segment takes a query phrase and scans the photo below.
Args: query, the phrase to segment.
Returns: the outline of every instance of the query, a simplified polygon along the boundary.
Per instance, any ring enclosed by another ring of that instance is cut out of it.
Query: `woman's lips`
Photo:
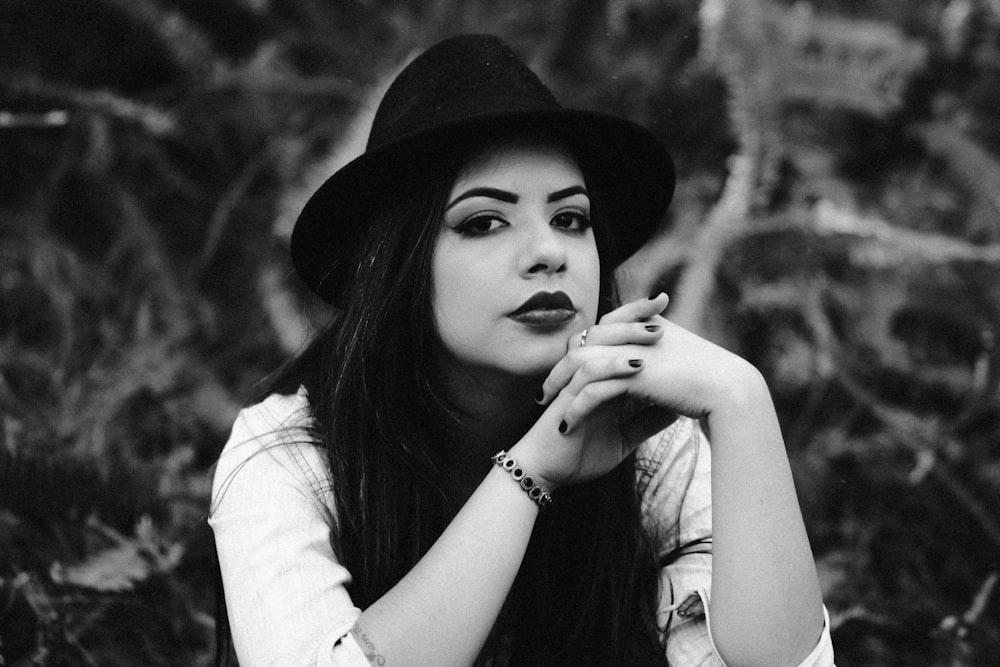
[[[511,319],[528,326],[540,328],[548,328],[559,327],[571,321],[575,316],[577,311],[571,299],[566,293],[561,291],[553,292],[540,291],[534,294],[517,309],[508,315]]]

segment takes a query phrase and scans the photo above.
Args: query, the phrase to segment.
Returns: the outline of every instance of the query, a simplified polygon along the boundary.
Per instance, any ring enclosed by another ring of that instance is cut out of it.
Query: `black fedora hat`
[[[360,259],[358,254],[366,226],[385,199],[385,186],[427,167],[422,157],[437,155],[477,141],[487,142],[491,136],[520,131],[555,136],[580,162],[588,187],[600,194],[611,237],[597,243],[602,262],[614,267],[624,261],[652,236],[674,193],[674,167],[669,154],[650,132],[635,123],[606,114],[562,108],[549,90],[503,41],[493,35],[462,35],[439,42],[414,59],[394,80],[377,108],[365,152],[329,177],[308,200],[292,231],[290,250],[295,269],[306,284],[324,300],[335,305],[342,304]]]

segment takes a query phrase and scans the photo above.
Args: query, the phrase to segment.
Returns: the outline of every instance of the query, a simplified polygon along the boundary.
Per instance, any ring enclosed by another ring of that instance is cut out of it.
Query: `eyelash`
[[[477,223],[486,222],[490,223],[495,220],[505,223],[507,222],[500,216],[495,214],[481,214],[472,216],[461,223],[454,228],[455,231],[464,236],[484,236],[495,230],[491,229],[483,230],[474,228]]]
[[[591,227],[591,221],[589,215],[585,212],[581,210],[570,210],[558,212],[553,218],[554,221],[564,217],[571,217],[570,226],[563,227],[566,231],[575,232],[582,232]],[[575,228],[570,227],[574,224],[578,226]]]
[[[464,236],[484,236],[493,232],[498,228],[492,228],[492,222],[497,221],[508,225],[501,215],[491,214],[481,214],[472,216],[455,227],[454,231]],[[590,228],[591,224],[589,216],[584,211],[572,210],[568,211],[562,211],[553,216],[552,223],[569,216],[569,224],[557,226],[561,229],[571,233],[580,233]],[[484,222],[488,223],[491,228],[485,229],[477,229],[476,225]]]

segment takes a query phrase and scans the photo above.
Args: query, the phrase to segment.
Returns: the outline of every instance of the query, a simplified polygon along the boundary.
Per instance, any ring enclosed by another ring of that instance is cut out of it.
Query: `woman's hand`
[[[568,392],[573,397],[564,415],[569,431],[588,418],[603,401],[603,392],[588,387],[587,376],[581,371],[588,358],[600,354],[611,354],[618,357],[633,356],[643,360],[643,371],[624,384],[622,393],[643,404],[655,405],[678,414],[698,419],[708,417],[717,409],[739,401],[745,387],[759,388],[760,375],[750,363],[738,356],[670,322],[657,314],[644,321],[647,326],[659,326],[661,333],[655,341],[644,347],[610,342],[611,349],[598,349],[606,345],[601,339],[604,320],[588,334],[587,347],[571,351],[553,368],[543,386],[547,397]]]
[[[558,421],[559,437],[546,432],[544,451],[528,453],[538,460],[539,472],[533,473],[554,486],[593,479],[611,470],[644,440],[667,426],[679,415],[695,418],[707,418],[719,409],[741,404],[746,395],[761,396],[762,379],[756,369],[743,359],[659,316],[668,303],[665,294],[651,300],[633,301],[608,314],[587,331],[586,346],[579,346],[580,335],[571,336],[567,355],[553,368],[543,385],[542,403],[550,406],[525,438],[533,438]]]
[[[563,484],[582,482],[602,476],[618,465],[645,438],[668,425],[677,416],[652,406],[639,406],[625,400],[634,379],[645,372],[642,351],[656,344],[663,336],[662,325],[649,321],[665,309],[668,302],[666,295],[661,294],[654,298],[631,302],[605,315],[598,324],[587,330],[586,346],[580,346],[582,331],[569,337],[567,355],[556,368],[568,369],[564,362],[569,358],[573,359],[573,372],[564,383],[554,382],[551,373],[539,392],[538,402],[549,407],[511,452],[544,488],[551,490]],[[587,427],[571,429],[565,417],[574,405],[578,411],[583,405]],[[621,420],[630,413],[627,425]]]

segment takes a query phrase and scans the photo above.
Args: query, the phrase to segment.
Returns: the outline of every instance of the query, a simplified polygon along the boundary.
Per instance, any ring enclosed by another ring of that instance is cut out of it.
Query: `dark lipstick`
[[[568,295],[564,292],[547,292],[541,291],[534,294],[518,308],[508,315],[512,319],[528,326],[547,328],[561,326],[574,318],[576,314],[576,309]]]

